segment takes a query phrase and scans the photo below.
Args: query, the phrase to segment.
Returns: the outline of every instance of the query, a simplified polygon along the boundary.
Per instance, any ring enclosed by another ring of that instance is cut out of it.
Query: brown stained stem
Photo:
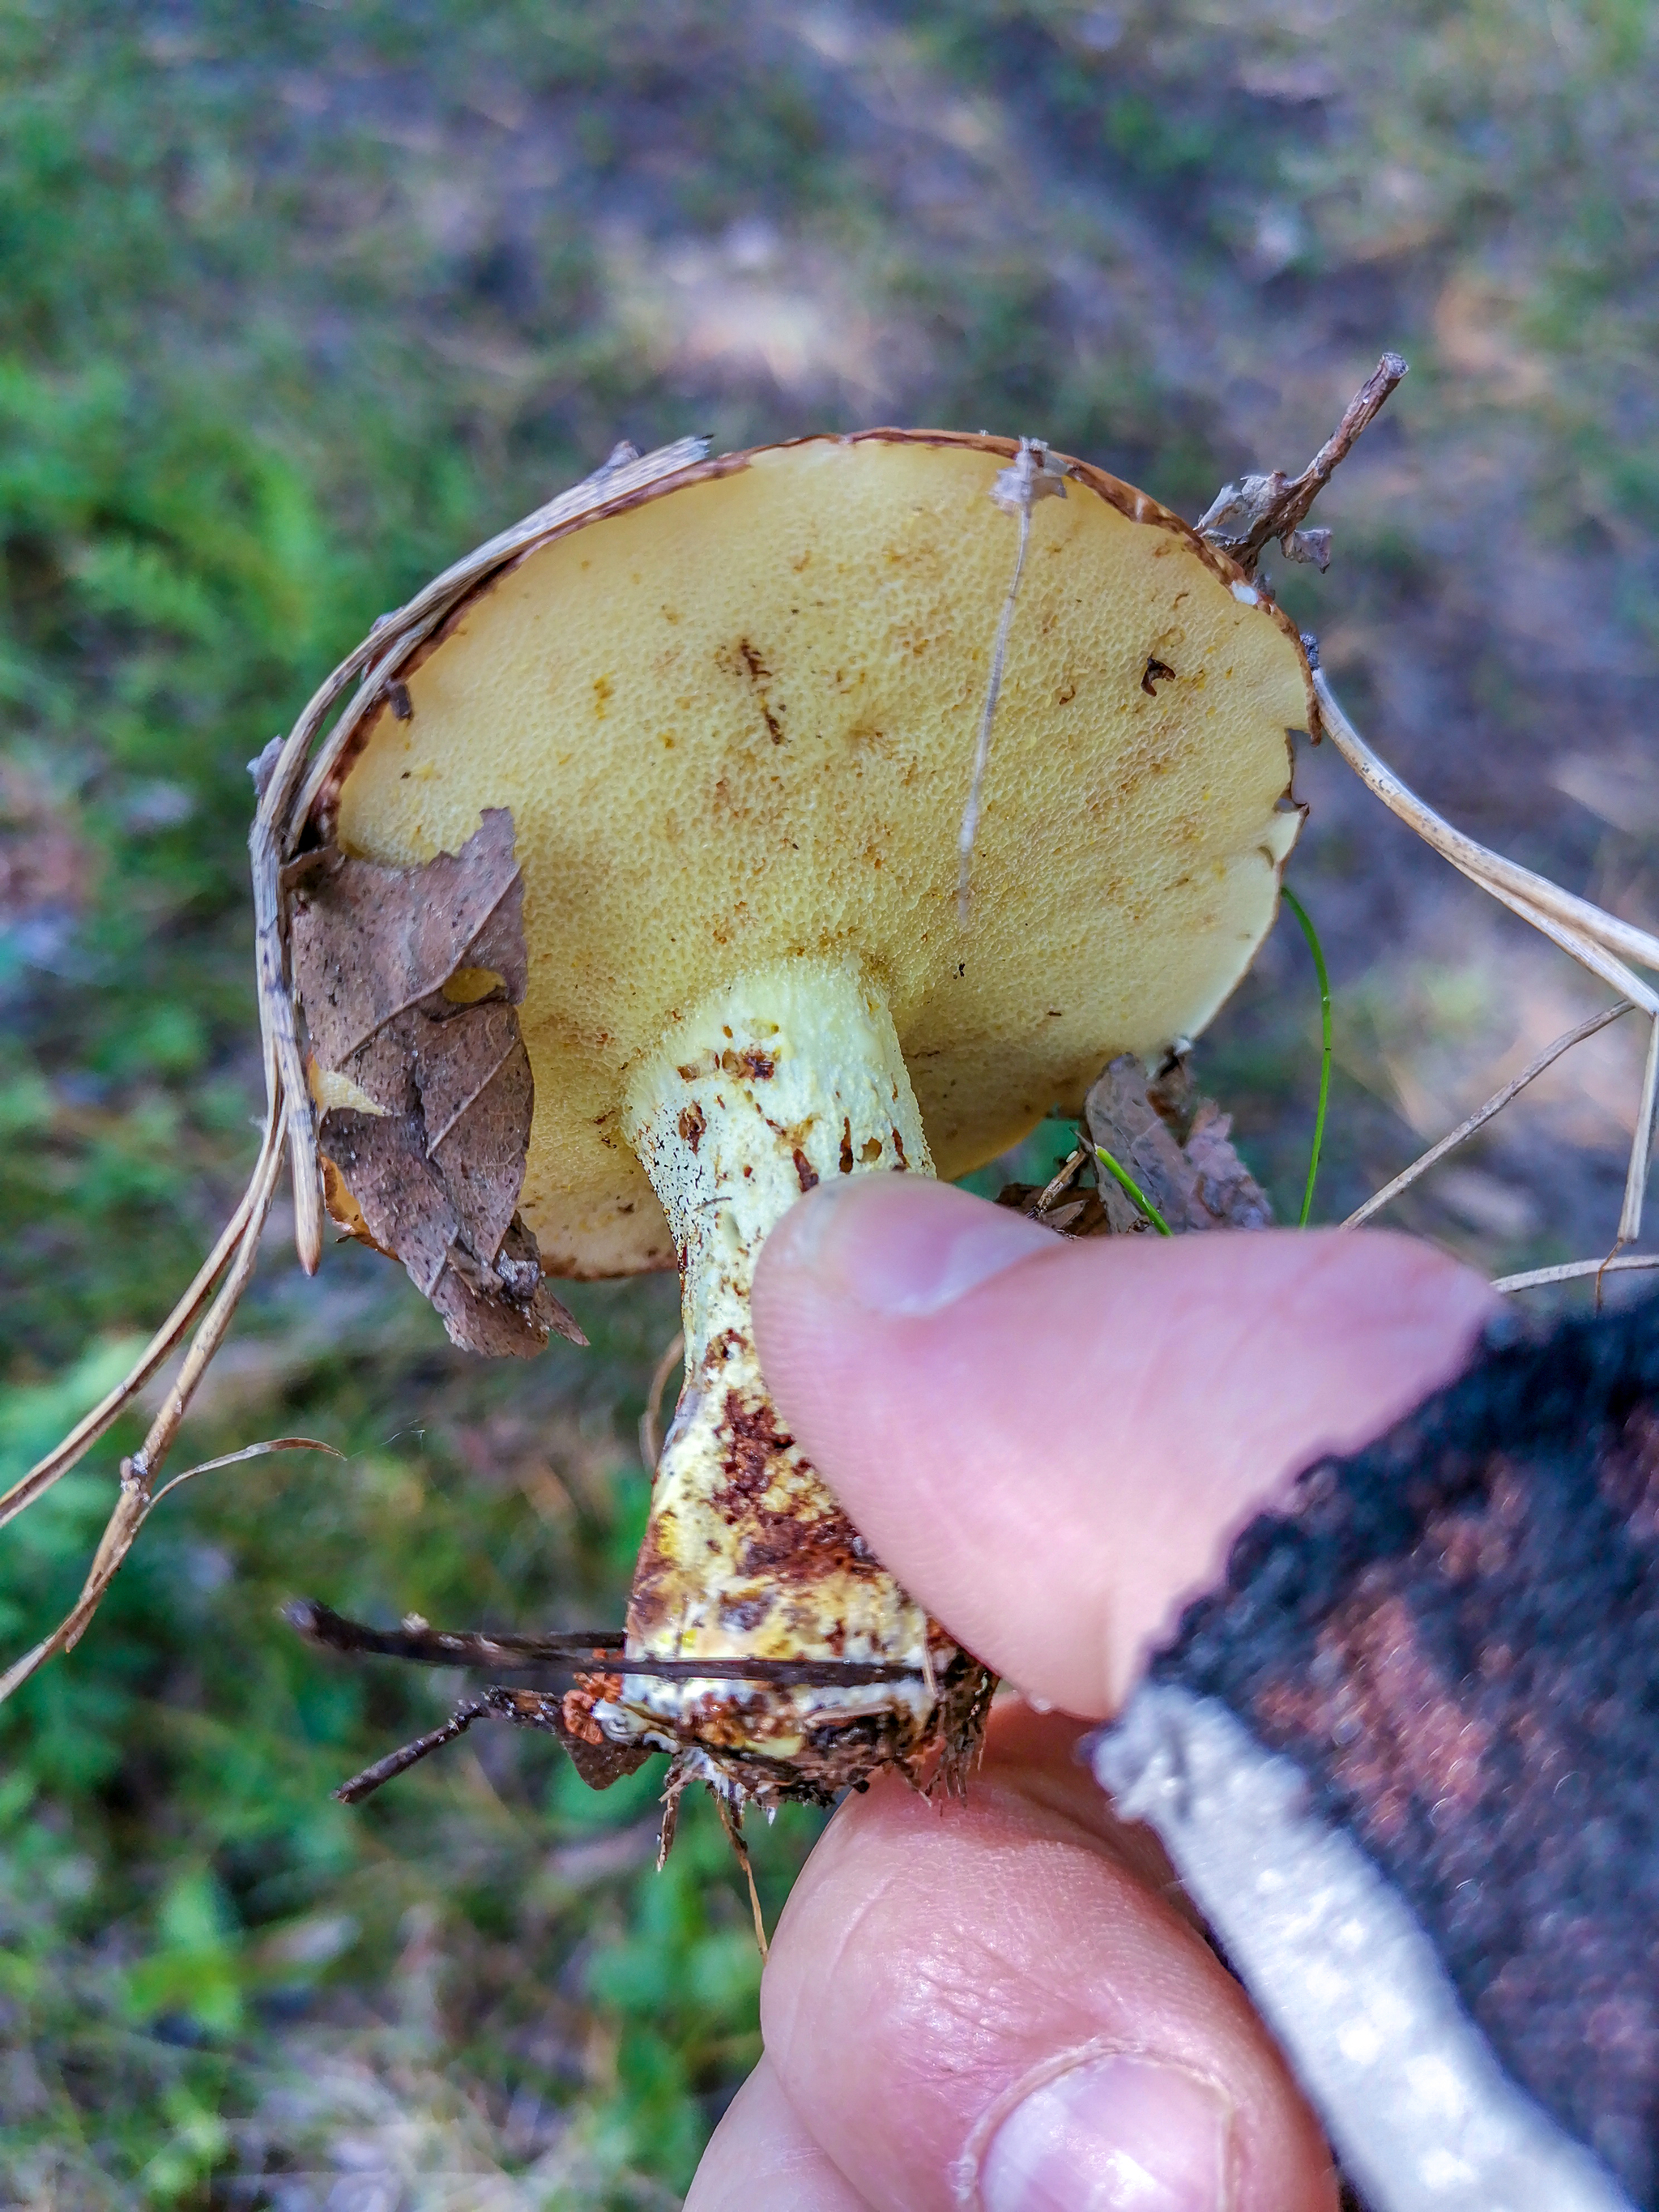
[[[1277,470],[1225,485],[1196,526],[1200,536],[1237,562],[1248,575],[1254,575],[1260,556],[1275,538],[1289,557],[1325,568],[1328,563],[1328,532],[1301,533],[1298,529],[1322,489],[1409,369],[1401,355],[1385,351],[1371,375],[1347,404],[1337,428],[1297,477],[1289,478]]]
[[[1338,1224],[1345,1229],[1360,1226],[1417,1182],[1426,1172],[1467,1140],[1566,1052],[1633,1010],[1632,1001],[1625,1000],[1558,1036],[1517,1075]]]

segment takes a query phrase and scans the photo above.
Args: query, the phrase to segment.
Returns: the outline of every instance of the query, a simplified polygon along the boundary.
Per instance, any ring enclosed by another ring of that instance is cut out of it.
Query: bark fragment
[[[518,1213],[532,1114],[534,1085],[515,1011],[526,989],[527,963],[511,815],[490,809],[461,850],[409,870],[386,868],[326,848],[295,884],[292,926],[293,971],[311,1042],[308,1075],[318,1109],[328,1209],[349,1232],[395,1255],[442,1317],[453,1342],[483,1353],[527,1355],[543,1347],[551,1329],[582,1343],[580,1327],[544,1283],[536,1240]]]

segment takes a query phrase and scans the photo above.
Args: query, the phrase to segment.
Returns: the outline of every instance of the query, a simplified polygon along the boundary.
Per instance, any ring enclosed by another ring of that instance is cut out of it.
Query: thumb
[[[1140,1661],[1187,1600],[1218,1577],[1231,1539],[1255,1513],[1285,1498],[1293,1475],[1322,1453],[1356,1449],[1462,1367],[1498,1303],[1480,1277],[1429,1247],[1387,1232],[1276,1232],[1066,1241],[1018,1214],[921,1178],[870,1176],[820,1187],[793,1208],[767,1241],[757,1272],[754,1304],[762,1367],[785,1419],[879,1558],[963,1644],[1033,1696],[1081,1717],[1103,1717],[1120,1703]]]

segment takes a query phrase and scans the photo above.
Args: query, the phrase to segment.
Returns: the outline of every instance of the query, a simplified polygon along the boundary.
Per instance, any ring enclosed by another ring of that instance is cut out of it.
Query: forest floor
[[[1413,372],[1321,504],[1334,563],[1273,577],[1373,744],[1474,834],[1650,926],[1659,915],[1659,783],[1655,778],[1659,387],[1655,34],[1644,0],[946,0],[908,9],[738,0],[0,1],[0,1477],[9,1480],[110,1382],[193,1271],[247,1170],[258,1085],[245,856],[249,761],[381,610],[610,450],[708,429],[720,446],[887,419],[1042,434],[1196,515],[1227,477],[1305,460],[1385,346]],[[646,1503],[635,1430],[650,1367],[676,1324],[668,1283],[576,1289],[592,1348],[489,1369],[457,1355],[403,1278],[351,1250],[303,1281],[275,1234],[246,1317],[185,1433],[190,1459],[281,1431],[326,1437],[349,1461],[270,1460],[202,1480],[156,1517],[88,1638],[0,1715],[0,2203],[40,2208],[216,2204],[352,2212],[672,2205],[757,2042],[749,1911],[715,1823],[696,1814],[657,1875],[653,1772],[592,1798],[549,1747],[477,1735],[356,1813],[330,1802],[333,1782],[441,1712],[454,1683],[325,1664],[275,1619],[296,1592],[359,1613],[474,1626],[615,1622]],[[1334,1220],[1606,994],[1431,858],[1328,754],[1301,749],[1297,782],[1313,809],[1291,877],[1322,929],[1336,978],[1336,1079],[1317,1218]],[[1626,1022],[1579,1050],[1394,1216],[1495,1271],[1605,1249],[1614,1223],[1643,1041]],[[1317,1079],[1317,1001],[1300,937],[1280,928],[1198,1057],[1284,1216],[1298,1196]],[[0,1625],[9,1652],[44,1631],[77,1588],[128,1431],[0,1536]],[[757,1838],[762,1895],[774,1917],[817,1824],[801,1814]]]

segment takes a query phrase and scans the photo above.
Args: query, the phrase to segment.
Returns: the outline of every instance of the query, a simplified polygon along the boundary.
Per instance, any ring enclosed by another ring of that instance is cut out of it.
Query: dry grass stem
[[[1033,1218],[1042,1218],[1069,1185],[1082,1166],[1091,1155],[1087,1146],[1077,1146],[1039,1194],[1030,1210]]]
[[[1360,736],[1337,699],[1318,661],[1316,642],[1306,638],[1322,726],[1345,759],[1378,799],[1437,851],[1493,895],[1504,890],[1570,928],[1579,930],[1605,949],[1644,968],[1659,969],[1659,936],[1611,915],[1591,902],[1565,890],[1547,878],[1494,853],[1443,820],[1386,765]]]
[[[1373,794],[1470,880],[1545,936],[1649,1017],[1650,1039],[1614,1252],[1640,1235],[1659,1087],[1659,994],[1633,973],[1626,960],[1659,969],[1659,939],[1492,852],[1446,823],[1383,763],[1363,739],[1342,708],[1319,664],[1316,642],[1307,643],[1322,729]],[[1522,1282],[1505,1278],[1516,1288],[1570,1277],[1545,1271]],[[1589,1261],[1577,1267],[1581,1274],[1601,1274],[1607,1262]]]
[[[661,1407],[665,1391],[676,1366],[684,1363],[685,1340],[683,1332],[677,1332],[662,1353],[651,1378],[639,1425],[639,1445],[641,1460],[647,1474],[654,1474],[662,1449]]]
[[[769,1958],[769,1946],[749,1848],[743,1834],[740,1813],[735,1811],[721,1791],[714,1792],[722,1825],[745,1878],[757,1942],[763,1962]]]
[[[1632,1011],[1632,1002],[1626,999],[1557,1037],[1518,1074],[1452,1130],[1344,1219],[1340,1228],[1361,1226],[1475,1133],[1567,1051]]]
[[[959,831],[958,912],[964,927],[969,916],[972,855],[981,811],[994,723],[1002,684],[1007,645],[1029,546],[1032,509],[1038,498],[1047,495],[1065,496],[1063,472],[1050,469],[1046,444],[1022,437],[1013,464],[998,473],[991,496],[998,506],[1018,519],[1018,539],[1012,571],[994,635],[988,683],[976,740],[969,790]]]
[[[1527,1271],[1496,1279],[1491,1285],[1497,1291],[1506,1294],[1527,1289],[1617,1273],[1648,1271],[1659,1267],[1659,1254],[1623,1254],[1600,1260],[1580,1261]]]
[[[250,1188],[247,1217],[228,1273],[198,1328],[179,1375],[137,1452],[121,1464],[118,1497],[76,1604],[56,1629],[0,1677],[2,1704],[56,1651],[72,1650],[90,1621],[155,1502],[154,1478],[174,1439],[194,1392],[227,1333],[257,1261],[261,1235],[273,1201],[283,1155],[280,1143],[263,1150],[260,1166]]]
[[[121,1416],[182,1340],[212,1291],[212,1287],[245,1234],[274,1148],[281,1148],[282,1133],[277,1115],[269,1114],[252,1178],[240,1201],[190,1286],[129,1372],[58,1444],[0,1498],[0,1528],[4,1526],[74,1467]]]

